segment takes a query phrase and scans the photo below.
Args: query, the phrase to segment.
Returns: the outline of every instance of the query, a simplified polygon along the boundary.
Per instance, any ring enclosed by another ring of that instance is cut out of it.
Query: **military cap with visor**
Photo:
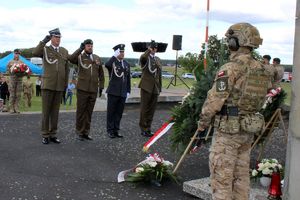
[[[61,37],[61,34],[59,28],[55,28],[55,29],[49,31],[50,36]]]
[[[114,52],[115,50],[116,52],[119,48],[119,51],[125,51],[125,44],[119,44],[113,47]]]

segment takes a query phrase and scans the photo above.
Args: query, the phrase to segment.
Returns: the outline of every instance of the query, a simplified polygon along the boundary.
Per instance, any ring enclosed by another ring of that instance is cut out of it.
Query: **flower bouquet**
[[[31,70],[30,69],[26,64],[22,63],[18,64],[20,63],[16,64],[14,64],[10,69],[12,74],[14,74],[18,76],[24,76],[29,75],[31,74]]]
[[[279,164],[278,160],[274,159],[264,159],[257,165],[256,169],[251,170],[251,178],[258,179],[256,178],[267,177],[271,177],[271,176],[275,170],[276,166],[278,168],[282,179],[283,177],[283,172],[284,172],[283,168],[281,164]]]
[[[127,174],[127,178],[125,180],[129,182],[149,182],[157,186],[161,186],[161,182],[165,179],[169,179],[174,180],[177,184],[177,180],[175,176],[172,172],[172,170],[173,164],[170,162],[165,160],[156,153],[154,154],[149,154],[149,156],[147,156],[145,160],[136,165],[136,166],[131,172]]]

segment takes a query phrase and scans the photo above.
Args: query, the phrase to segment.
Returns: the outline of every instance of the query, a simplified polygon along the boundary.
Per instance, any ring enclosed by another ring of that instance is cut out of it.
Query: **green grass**
[[[31,108],[25,107],[24,99],[23,98],[23,94],[22,96],[20,104],[20,110],[21,112],[28,111],[41,111],[42,106],[41,97],[36,97],[34,93],[34,95],[32,99],[32,106]],[[290,105],[291,97],[291,83],[282,82],[281,85],[283,89],[287,92],[287,97],[285,101],[285,105]],[[68,104],[66,105],[61,104],[60,109],[61,110],[75,110],[76,108],[76,103],[77,101],[76,94],[74,94],[72,100],[72,104],[70,107]],[[172,85],[170,85],[169,89],[186,89],[186,87],[177,77],[176,83],[176,87]],[[132,78],[131,80],[131,84],[132,88],[137,87],[140,81],[140,78]],[[162,87],[165,88],[170,84],[171,79],[162,78]],[[195,82],[195,80],[189,79],[182,79],[189,87],[193,85]],[[173,67],[163,67],[163,70],[169,72],[174,73],[175,68]],[[107,88],[109,79],[108,77],[107,70],[104,70],[105,74],[105,88]],[[177,74],[181,77],[181,75],[185,72],[180,68],[178,68],[178,70]],[[32,77],[31,80],[34,84],[35,85],[36,77]],[[141,69],[138,67],[132,69],[132,71]],[[34,87],[35,90],[35,86]]]

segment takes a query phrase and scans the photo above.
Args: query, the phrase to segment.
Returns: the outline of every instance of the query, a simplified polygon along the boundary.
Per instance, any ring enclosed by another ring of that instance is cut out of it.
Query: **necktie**
[[[59,52],[59,48],[57,46],[55,49],[56,52]]]

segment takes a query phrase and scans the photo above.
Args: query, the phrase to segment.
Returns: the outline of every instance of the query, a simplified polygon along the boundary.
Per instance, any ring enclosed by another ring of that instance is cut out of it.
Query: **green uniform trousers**
[[[139,125],[142,131],[146,131],[151,130],[151,126],[156,107],[159,94],[151,93],[148,92],[142,89],[141,90],[141,105],[140,116],[140,120]]]
[[[87,135],[89,134],[91,121],[93,111],[97,96],[97,92],[88,92],[81,90],[78,89],[77,92],[77,101],[76,120],[76,130],[77,134],[82,135]]]
[[[54,137],[57,131],[58,119],[60,105],[60,101],[62,97],[62,91],[57,91],[45,89],[42,89],[42,127],[41,132],[42,130],[42,136],[46,138],[50,137]]]

